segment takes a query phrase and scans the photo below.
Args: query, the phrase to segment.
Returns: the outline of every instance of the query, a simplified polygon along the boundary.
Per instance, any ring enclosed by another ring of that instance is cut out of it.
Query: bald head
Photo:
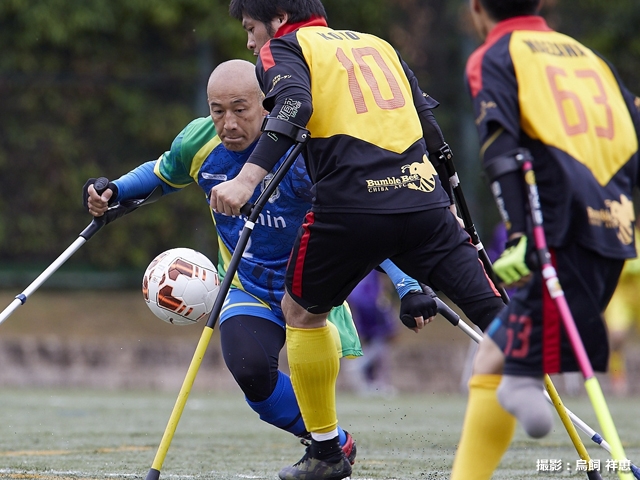
[[[255,73],[255,67],[252,63],[242,60],[231,60],[218,65],[210,76],[207,87],[207,95],[211,116],[216,127],[217,132],[225,147],[234,151],[242,151],[249,147],[259,136],[263,117],[266,113],[262,107],[262,95]]]
[[[227,61],[220,64],[214,69],[209,78],[207,89],[207,95],[224,93],[225,94],[232,92],[248,94],[251,93],[257,95],[260,99],[262,95],[257,79],[255,71],[255,65],[248,61],[236,59]]]

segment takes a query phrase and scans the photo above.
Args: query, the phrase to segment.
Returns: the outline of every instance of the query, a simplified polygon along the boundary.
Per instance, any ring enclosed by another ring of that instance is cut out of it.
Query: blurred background
[[[89,177],[116,178],[144,161],[157,158],[191,119],[208,114],[205,89],[209,74],[216,64],[235,57],[252,60],[240,23],[229,17],[226,0],[1,0],[0,11],[0,245],[0,309],[6,305],[75,240],[91,219],[81,206],[81,188]],[[117,358],[129,375],[134,375],[122,358],[128,355],[138,364],[177,361],[180,382],[202,328],[165,326],[146,309],[139,290],[142,274],[153,256],[171,247],[188,246],[216,259],[215,235],[203,195],[194,185],[181,194],[168,197],[104,228],[69,260],[25,305],[0,327],[0,383],[27,384],[29,362],[63,366],[57,382],[106,385],[106,376],[86,379],[92,365],[106,365]],[[414,71],[423,89],[441,103],[435,114],[454,153],[464,192],[480,236],[487,243],[500,217],[480,172],[477,138],[463,76],[465,61],[479,43],[469,23],[467,0],[324,0],[331,27],[371,32],[391,41]],[[543,13],[552,27],[577,38],[612,61],[630,90],[640,94],[640,6],[636,0],[545,0]],[[445,325],[441,332],[415,345],[432,342],[436,350],[444,340],[460,343],[460,367],[468,340],[459,332]],[[185,355],[172,354],[181,338],[187,346]],[[132,386],[131,378],[112,381],[113,387]],[[141,375],[141,385],[159,387],[145,375]],[[52,371],[34,381],[44,383],[57,374]],[[114,337],[113,351],[98,352]],[[211,365],[218,365],[215,348],[212,341]],[[456,378],[442,388],[458,388]],[[409,379],[405,388],[425,379]],[[402,331],[399,341],[412,333]],[[150,353],[150,344],[161,347]],[[118,357],[118,349],[129,352]]]

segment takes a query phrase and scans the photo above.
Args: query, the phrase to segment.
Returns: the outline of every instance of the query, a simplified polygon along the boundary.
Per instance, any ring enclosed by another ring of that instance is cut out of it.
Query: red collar
[[[489,33],[485,41],[488,44],[493,44],[501,37],[516,30],[550,31],[552,30],[547,24],[544,18],[539,16],[531,15],[529,16],[520,16],[507,19],[497,23],[493,29]]]
[[[321,26],[327,27],[328,25],[326,19],[322,17],[318,16],[314,16],[309,19],[304,21],[291,24],[287,23],[278,29],[273,38],[281,37],[298,29],[302,27]]]

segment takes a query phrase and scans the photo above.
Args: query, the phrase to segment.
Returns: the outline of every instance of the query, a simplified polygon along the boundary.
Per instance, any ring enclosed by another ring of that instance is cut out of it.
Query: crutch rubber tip
[[[587,471],[587,476],[589,480],[603,480],[599,472],[599,471],[594,469],[594,470]]]
[[[158,480],[160,476],[160,471],[153,468],[151,468],[148,473],[145,480]]]

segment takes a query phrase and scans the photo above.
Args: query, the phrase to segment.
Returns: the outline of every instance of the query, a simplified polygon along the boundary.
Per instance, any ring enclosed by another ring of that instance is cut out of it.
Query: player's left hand
[[[508,241],[505,250],[493,264],[493,268],[498,277],[504,281],[507,286],[521,286],[528,282],[531,277],[531,271],[526,261],[529,251],[527,247],[527,238],[525,234]]]
[[[400,308],[400,318],[404,325],[417,332],[427,324],[431,322],[437,313],[437,303],[433,298],[422,290],[412,290],[402,297]]]
[[[240,210],[249,200],[253,193],[254,189],[246,185],[235,177],[234,179],[224,182],[212,188],[210,195],[210,206],[214,212],[230,216],[233,215],[240,215]]]

